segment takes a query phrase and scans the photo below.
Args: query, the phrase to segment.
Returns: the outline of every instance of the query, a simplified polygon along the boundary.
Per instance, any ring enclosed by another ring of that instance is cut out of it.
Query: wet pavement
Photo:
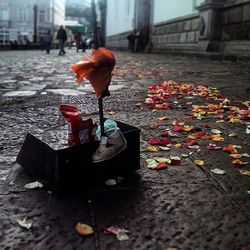
[[[0,122],[1,135],[0,146],[0,191],[1,199],[0,214],[1,224],[0,249],[123,249],[143,249],[162,250],[174,248],[179,249],[246,249],[250,241],[250,177],[240,174],[239,169],[234,167],[228,155],[223,152],[206,150],[208,142],[199,141],[200,149],[175,148],[175,144],[182,143],[184,136],[173,138],[171,149],[167,151],[148,152],[149,139],[159,136],[160,130],[171,126],[174,120],[186,121],[188,111],[187,101],[200,105],[208,101],[195,96],[191,99],[181,98],[172,109],[152,111],[144,102],[147,95],[148,86],[170,79],[180,83],[205,83],[220,90],[222,95],[233,101],[250,100],[250,63],[222,61],[154,54],[131,54],[124,52],[115,52],[117,62],[110,90],[111,96],[104,99],[104,108],[105,116],[140,128],[141,132],[140,154],[141,164],[140,170],[124,178],[124,183],[120,186],[108,187],[102,184],[66,194],[62,197],[57,197],[45,189],[28,190],[23,187],[32,180],[16,162],[16,157],[23,143],[26,133],[30,132],[56,149],[66,146],[66,127],[58,109],[61,103],[75,103],[84,118],[92,118],[98,122],[98,105],[91,86],[87,83],[82,86],[76,85],[73,74],[69,70],[71,64],[77,62],[84,54],[77,53],[73,50],[68,50],[66,56],[58,56],[56,50],[47,55],[40,51],[8,51],[0,53],[0,89],[1,99]],[[225,141],[215,143],[224,146],[230,143],[241,146],[240,153],[250,153],[250,135],[245,133],[248,119],[244,125],[235,123],[217,123],[214,118],[209,117],[205,119],[188,121],[188,124],[203,128],[209,122],[214,129],[219,129],[225,137]],[[181,164],[157,171],[147,168],[146,160],[153,157],[180,156],[186,154],[190,157],[182,157]],[[129,230],[129,240],[119,242],[114,235],[103,234],[104,228],[113,225]],[[87,237],[79,236],[74,228],[78,222],[86,223],[94,228],[95,234]],[[32,227],[28,230],[20,227],[15,220],[24,218],[32,222]],[[210,170],[215,168],[223,169],[227,174],[221,175],[213,174]],[[198,168],[194,163],[194,159],[204,159],[205,165]],[[156,121],[160,124],[158,129],[149,129],[150,125]],[[159,117],[167,115],[167,120],[159,121]],[[250,171],[250,163],[242,168]],[[237,137],[228,137],[233,133],[237,133]]]

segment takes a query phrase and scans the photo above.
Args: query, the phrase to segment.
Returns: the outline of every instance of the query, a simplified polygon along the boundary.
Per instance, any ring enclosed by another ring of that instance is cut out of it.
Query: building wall
[[[107,6],[108,6],[107,10],[106,31],[107,36],[111,36],[117,34],[132,30],[134,26],[134,12],[135,0],[107,0]]]
[[[154,0],[154,16],[153,20],[154,24],[161,22],[167,21],[171,19],[192,14],[198,11],[194,8],[198,5],[199,5],[205,1],[206,0],[173,0]]]
[[[65,1],[63,0],[12,0],[1,0],[0,5],[0,34],[5,33],[9,36],[4,35],[6,40],[15,40],[19,39],[21,41],[25,37],[29,39],[29,41],[33,41],[34,25],[34,6],[37,5],[37,31],[38,39],[39,41],[39,36],[43,36],[47,31],[53,27],[57,28],[57,26],[64,24],[65,10]],[[1,39],[3,36],[0,35],[0,44],[3,39]]]

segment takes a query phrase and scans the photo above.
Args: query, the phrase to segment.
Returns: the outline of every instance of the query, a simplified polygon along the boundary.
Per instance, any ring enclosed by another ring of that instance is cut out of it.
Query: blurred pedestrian
[[[81,42],[82,52],[85,52],[86,50],[86,46],[87,48],[86,44],[86,40],[87,40],[86,36],[82,36],[81,38]]]
[[[79,52],[79,49],[81,49],[81,33],[79,32],[77,32],[74,37],[74,38],[76,45],[76,52]]]
[[[128,34],[127,38],[128,42],[128,48],[129,52],[135,52],[135,31],[132,31]]]
[[[64,45],[67,39],[67,34],[64,28],[62,27],[64,26],[60,26],[60,27],[57,33],[57,37],[59,49],[59,55],[64,55],[66,53],[64,49]]]
[[[46,35],[44,37],[44,42],[46,53],[48,54],[50,53],[51,45],[53,37],[52,38],[51,32],[52,31],[48,30]]]

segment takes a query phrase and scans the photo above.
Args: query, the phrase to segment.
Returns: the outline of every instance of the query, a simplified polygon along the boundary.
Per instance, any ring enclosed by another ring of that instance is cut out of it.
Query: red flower
[[[110,85],[112,74],[113,69],[115,65],[115,59],[113,55],[110,51],[105,48],[101,48],[91,51],[92,59],[84,58],[79,62],[71,66],[71,70],[76,74],[76,79],[79,84],[84,78],[88,79],[93,87],[95,92],[98,99],[109,95],[108,86]]]

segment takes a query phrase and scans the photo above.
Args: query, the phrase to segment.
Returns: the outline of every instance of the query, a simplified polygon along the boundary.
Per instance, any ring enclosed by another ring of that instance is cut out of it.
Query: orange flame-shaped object
[[[79,62],[71,66],[71,70],[76,74],[76,79],[79,85],[83,79],[89,80],[95,92],[98,99],[109,95],[108,86],[110,85],[112,74],[113,69],[115,65],[115,58],[111,51],[105,48],[99,48],[91,51],[91,58],[84,58]]]

